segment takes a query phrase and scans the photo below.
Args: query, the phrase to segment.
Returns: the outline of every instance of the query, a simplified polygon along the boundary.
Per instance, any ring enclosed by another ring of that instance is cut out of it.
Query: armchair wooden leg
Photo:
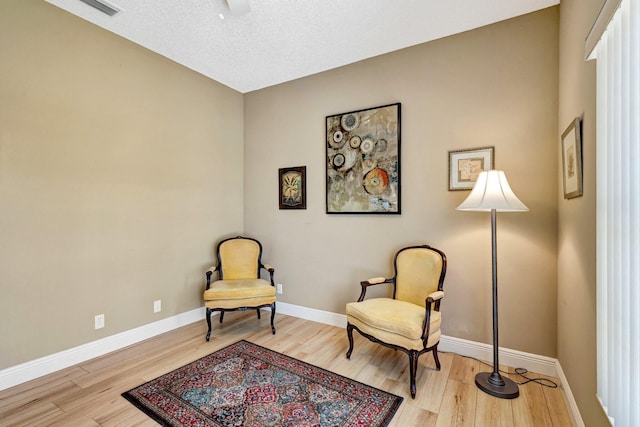
[[[441,368],[437,350],[437,344],[433,347],[432,351],[433,355],[437,370],[440,370]]]
[[[259,307],[257,310],[256,308],[257,314],[258,319],[261,319],[261,315]]]
[[[354,344],[353,339],[353,330],[354,326],[348,322],[347,327],[347,332],[349,343],[349,348],[346,354],[347,359],[350,359],[350,357],[352,353]]]
[[[276,304],[274,301],[271,306],[271,324],[272,334],[275,335],[276,331],[274,324],[274,320],[276,311]]]
[[[206,318],[208,327],[208,331],[206,337],[206,341],[209,342],[212,330],[211,319],[212,310],[210,308],[206,308]]]
[[[411,350],[408,354],[409,355],[410,375],[410,390],[412,398],[415,399],[416,391],[416,373],[418,362],[419,353],[415,350]]]
[[[223,321],[224,314],[225,312],[221,310],[220,313],[219,322],[222,323]]]

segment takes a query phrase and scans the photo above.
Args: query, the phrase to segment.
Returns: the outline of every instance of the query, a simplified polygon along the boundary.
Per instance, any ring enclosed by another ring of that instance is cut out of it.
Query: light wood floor
[[[273,337],[268,326],[268,314],[257,320],[255,312],[227,313],[222,327],[214,317],[215,328],[210,343],[204,340],[206,326],[204,321],[192,324],[109,354],[0,392],[0,426],[39,426],[43,425],[76,426],[152,426],[157,424],[120,396],[123,392],[241,339],[249,341],[401,396],[405,398],[390,425],[399,427],[414,426],[571,426],[562,391],[531,383],[521,386],[519,398],[512,400],[496,399],[478,390],[473,382],[476,372],[491,370],[478,362],[454,354],[440,353],[442,369],[436,372],[431,354],[421,356],[417,379],[417,395],[415,400],[410,397],[408,379],[408,356],[374,344],[354,333],[355,345],[351,360],[346,359],[345,354],[348,344],[344,329],[277,314],[276,319],[277,334]]]

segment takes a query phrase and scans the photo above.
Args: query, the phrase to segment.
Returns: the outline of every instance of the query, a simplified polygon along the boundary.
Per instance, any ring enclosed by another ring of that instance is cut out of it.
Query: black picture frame
[[[279,209],[283,210],[294,209],[306,209],[306,166],[279,168]]]
[[[326,156],[326,214],[401,214],[401,102],[326,116],[325,138]]]

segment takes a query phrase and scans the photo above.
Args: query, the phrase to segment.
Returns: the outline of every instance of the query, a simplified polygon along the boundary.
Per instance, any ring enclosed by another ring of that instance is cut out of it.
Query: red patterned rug
[[[124,393],[124,397],[159,423],[168,426],[282,426],[300,427],[309,426],[387,426],[402,402],[402,397],[397,396],[243,340],[222,349]]]

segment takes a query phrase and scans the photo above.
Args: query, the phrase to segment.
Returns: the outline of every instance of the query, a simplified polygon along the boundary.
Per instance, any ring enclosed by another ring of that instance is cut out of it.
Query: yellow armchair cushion
[[[271,304],[276,301],[276,294],[275,289],[268,281],[261,279],[238,279],[234,280],[221,280],[213,282],[208,290],[205,291],[203,297],[205,301],[205,306],[212,309],[231,309],[243,307],[254,307]]]
[[[277,301],[275,296],[270,297],[256,297],[236,299],[226,300],[209,300],[205,301],[205,307],[212,309],[236,309],[245,307],[250,308],[269,305]]]
[[[354,326],[364,333],[373,336],[383,342],[401,347],[410,350],[415,350],[419,351],[425,348],[430,348],[439,342],[441,334],[439,329],[430,333],[425,347],[421,339],[409,339],[401,335],[388,332],[372,327],[362,322],[355,318],[348,317],[348,321]]]
[[[421,338],[425,312],[424,307],[403,301],[386,298],[374,298],[359,302],[347,303],[346,308],[347,320],[364,332],[390,344],[398,345],[410,349],[423,349]],[[435,344],[440,337],[441,314],[436,311],[432,311],[431,316],[428,346]]]
[[[276,296],[275,288],[268,281],[261,279],[238,279],[234,280],[224,280],[214,281],[211,285],[209,289],[204,292],[204,301],[223,300],[233,300],[249,298],[272,297]]]

